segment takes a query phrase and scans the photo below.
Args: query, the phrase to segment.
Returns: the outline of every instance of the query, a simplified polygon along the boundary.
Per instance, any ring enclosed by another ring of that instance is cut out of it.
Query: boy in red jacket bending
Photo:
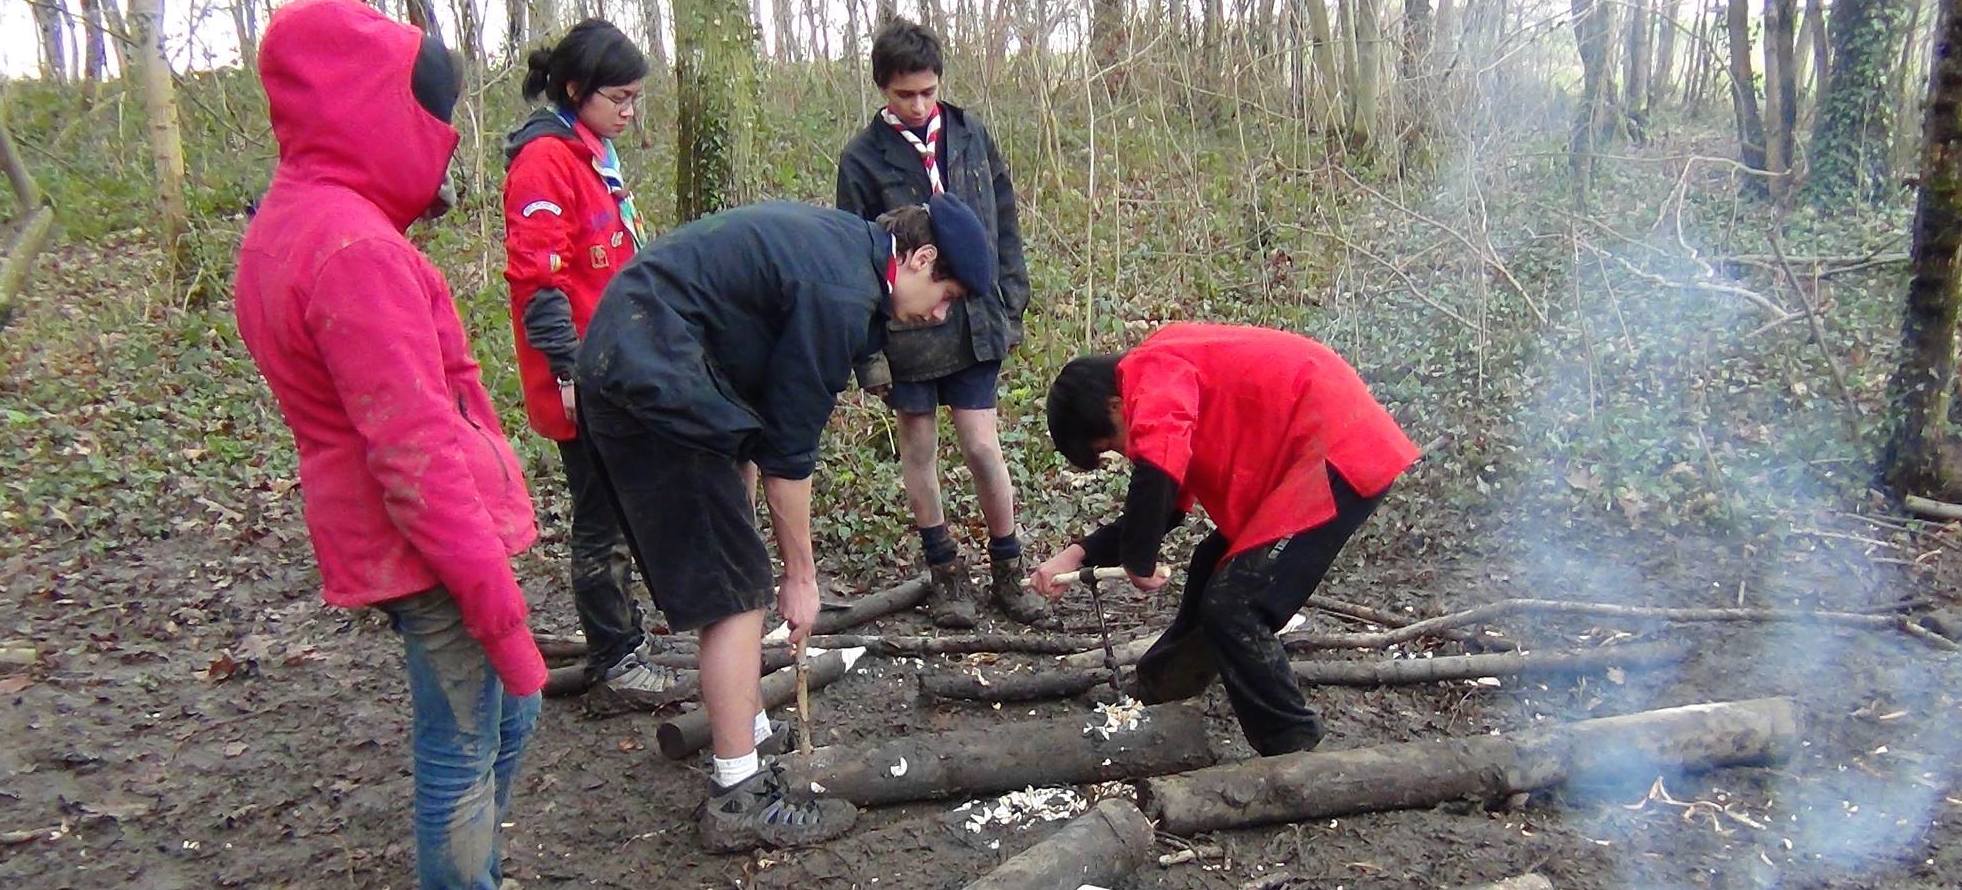
[[[354,0],[298,0],[273,14],[258,59],[281,160],[240,249],[235,285],[238,328],[295,438],[307,522],[329,605],[381,608],[403,639],[412,704],[417,864],[421,888],[494,888],[501,882],[497,833],[547,672],[527,626],[527,605],[507,560],[536,539],[532,508],[516,457],[502,432],[442,274],[403,234],[409,225],[434,207],[459,133],[448,123],[461,90],[460,67],[439,41]]]
[[[1192,697],[1219,675],[1250,745],[1263,756],[1309,750],[1319,744],[1324,728],[1294,682],[1277,632],[1315,590],[1341,549],[1419,452],[1344,359],[1319,342],[1287,332],[1227,325],[1175,324],[1161,329],[1124,354],[1080,357],[1061,370],[1047,397],[1048,424],[1056,447],[1073,465],[1092,470],[1107,450],[1128,457],[1133,469],[1122,516],[1036,567],[1030,585],[1053,600],[1064,591],[1052,578],[1088,565],[1123,565],[1135,586],[1151,591],[1165,582],[1154,575],[1162,538],[1196,504],[1204,508],[1216,529],[1195,548],[1177,616],[1138,664],[1138,690],[1147,703]]]

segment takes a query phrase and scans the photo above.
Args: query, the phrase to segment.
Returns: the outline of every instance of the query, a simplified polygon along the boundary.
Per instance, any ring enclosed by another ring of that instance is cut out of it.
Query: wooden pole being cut
[[[1051,836],[1000,865],[994,871],[967,886],[965,890],[1074,890],[1086,886],[1112,886],[1144,864],[1150,855],[1154,837],[1152,826],[1134,804],[1120,799],[1107,799],[1063,826]]]
[[[1510,795],[1574,781],[1608,781],[1731,766],[1776,764],[1788,759],[1798,744],[1798,712],[1792,699],[1769,698],[1678,707],[1512,734],[1416,742],[1323,753],[1290,754],[1213,767],[1181,775],[1145,779],[1139,785],[1141,807],[1163,830],[1179,835],[1282,822],[1296,822],[1382,810],[1423,808],[1458,799],[1501,800]]]
[[[1292,671],[1300,684],[1372,687],[1390,685],[1405,685],[1486,677],[1570,675],[1600,673],[1612,667],[1644,669],[1677,663],[1686,658],[1690,650],[1688,643],[1668,643],[1656,645],[1627,645],[1576,652],[1511,652],[1365,662],[1351,661],[1293,661]]]
[[[867,805],[997,793],[1032,786],[1068,785],[1170,774],[1199,768],[1214,762],[1201,713],[1183,705],[1162,705],[1142,709],[1136,727],[1102,733],[1106,720],[1102,716],[1080,715],[1041,721],[1022,721],[982,729],[903,736],[866,747],[830,746],[819,748],[810,755],[784,758],[792,787]]]

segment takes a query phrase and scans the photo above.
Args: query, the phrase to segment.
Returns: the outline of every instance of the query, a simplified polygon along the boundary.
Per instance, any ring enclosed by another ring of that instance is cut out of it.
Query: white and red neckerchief
[[[885,272],[886,293],[890,296],[895,289],[899,263],[899,257],[897,247],[896,237],[889,236],[889,241],[891,245],[891,250]]]
[[[937,164],[937,151],[942,131],[942,116],[940,107],[937,102],[926,124],[926,137],[924,141],[909,128],[887,107],[881,108],[879,113],[882,120],[894,129],[913,146],[920,155],[930,183],[932,194],[941,194],[944,190],[941,177]]]

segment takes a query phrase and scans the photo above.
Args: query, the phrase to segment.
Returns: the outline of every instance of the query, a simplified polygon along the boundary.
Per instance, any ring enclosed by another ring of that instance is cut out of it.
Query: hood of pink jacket
[[[460,137],[454,128],[423,109],[411,90],[412,74],[423,33],[352,0],[300,0],[277,10],[266,30],[260,51],[260,72],[268,100],[272,127],[279,146],[279,178],[341,186],[374,203],[398,228],[406,230],[432,203]]]

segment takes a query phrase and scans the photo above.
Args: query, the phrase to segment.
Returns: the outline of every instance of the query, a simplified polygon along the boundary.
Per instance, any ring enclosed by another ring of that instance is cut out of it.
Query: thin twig
[[[1846,419],[1849,433],[1856,441],[1859,436],[1859,422],[1861,413],[1837,359],[1833,354],[1826,340],[1824,329],[1812,300],[1798,280],[1789,262],[1785,259],[1780,238],[1775,230],[1768,233],[1768,239],[1783,271],[1789,286],[1798,300],[1821,355],[1827,365],[1831,377],[1848,412]]]

